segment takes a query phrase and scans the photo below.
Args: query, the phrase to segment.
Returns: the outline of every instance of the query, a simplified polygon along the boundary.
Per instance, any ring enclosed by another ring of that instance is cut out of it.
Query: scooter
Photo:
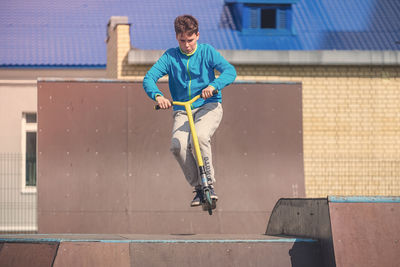
[[[206,176],[206,172],[204,166],[203,158],[202,158],[198,139],[194,123],[193,114],[192,115],[191,104],[193,103],[201,97],[201,95],[198,95],[188,101],[184,102],[175,101],[171,101],[172,105],[184,106],[186,111],[191,132],[196,156],[199,170],[202,186],[203,200],[202,205],[203,211],[208,211],[209,215],[212,215],[212,210],[216,208],[216,199],[212,199],[210,193],[208,181]],[[218,92],[218,90],[214,90],[212,95],[216,95]],[[157,104],[154,109],[159,110],[160,108]]]

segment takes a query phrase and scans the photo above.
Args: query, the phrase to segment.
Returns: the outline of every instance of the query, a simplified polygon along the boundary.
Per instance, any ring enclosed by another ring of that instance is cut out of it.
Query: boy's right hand
[[[164,109],[168,109],[173,106],[172,105],[170,101],[171,100],[169,100],[163,96],[160,95],[156,97],[156,100],[158,104],[159,108]]]

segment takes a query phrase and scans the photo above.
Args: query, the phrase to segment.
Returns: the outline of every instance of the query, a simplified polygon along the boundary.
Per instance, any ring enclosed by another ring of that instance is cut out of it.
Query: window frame
[[[24,193],[36,193],[37,191],[37,167],[36,170],[36,184],[35,186],[29,185],[26,184],[26,160],[27,134],[30,133],[35,133],[36,135],[36,154],[37,152],[37,120],[36,118],[36,122],[27,122],[27,115],[31,114],[35,114],[37,116],[37,112],[23,112],[22,114],[21,129],[21,152],[22,156],[21,173],[21,192]],[[37,165],[37,160],[36,162],[36,167]]]

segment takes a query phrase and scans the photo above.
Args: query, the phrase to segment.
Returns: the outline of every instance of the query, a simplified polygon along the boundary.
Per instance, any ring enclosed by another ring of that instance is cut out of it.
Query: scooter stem
[[[194,123],[193,116],[191,108],[191,101],[186,103],[185,102],[184,106],[187,113],[188,120],[192,136],[195,152],[199,167],[203,167],[204,165],[200,150],[198,138]]]
[[[202,95],[197,95],[192,99],[186,102],[172,101],[172,105],[177,105],[184,106],[186,111],[190,128],[191,133],[192,135],[195,152],[196,157],[198,162],[198,166],[200,170],[201,175],[205,174],[204,165],[204,163],[201,154],[198,138],[194,123],[192,110],[191,109],[191,104],[198,100],[201,96]],[[218,90],[214,90],[212,95],[216,95],[218,92]],[[158,105],[154,108],[159,109]]]

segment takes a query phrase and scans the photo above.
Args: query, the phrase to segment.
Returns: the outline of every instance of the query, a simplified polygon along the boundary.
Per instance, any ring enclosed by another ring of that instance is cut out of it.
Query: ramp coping
[[[79,238],[79,234],[70,234],[72,235],[61,234],[65,237],[45,237],[46,235],[42,234],[22,235],[15,234],[13,235],[8,235],[0,236],[0,243],[46,243],[55,242],[59,243],[64,242],[88,242],[111,243],[182,243],[305,243],[318,242],[317,240],[304,238],[262,238],[258,239],[250,238],[249,239],[243,238],[235,238],[231,239],[223,238],[213,238],[197,239],[187,238],[182,239],[160,238],[156,236],[154,239],[150,238],[146,239],[141,238],[137,239],[128,238],[121,236],[117,236],[114,238],[103,238],[99,237],[87,238]]]
[[[329,202],[338,203],[400,203],[400,196],[329,196],[328,199]]]

